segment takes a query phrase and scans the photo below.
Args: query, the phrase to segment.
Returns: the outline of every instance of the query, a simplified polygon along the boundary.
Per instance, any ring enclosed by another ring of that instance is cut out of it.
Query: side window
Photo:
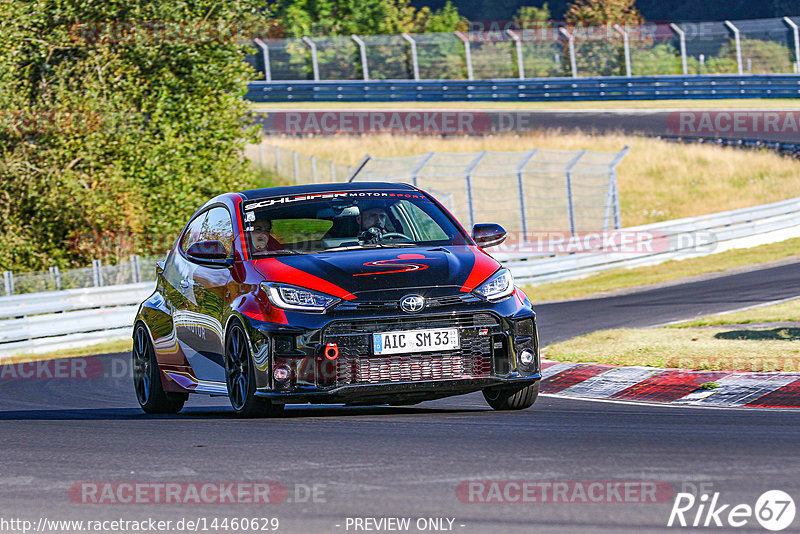
[[[421,240],[426,241],[432,241],[447,240],[449,238],[442,228],[424,211],[419,207],[411,202],[401,201],[412,219],[413,223],[420,235]]]
[[[202,228],[208,214],[208,212],[203,212],[190,222],[180,244],[181,249],[186,252],[191,245],[204,239],[201,238]]]
[[[200,241],[220,241],[224,246],[229,256],[232,255],[233,230],[231,218],[227,209],[223,207],[215,207],[207,212],[207,216],[202,226],[201,230]]]

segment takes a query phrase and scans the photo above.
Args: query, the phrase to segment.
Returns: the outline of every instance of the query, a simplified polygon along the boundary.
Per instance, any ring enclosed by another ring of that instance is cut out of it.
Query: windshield
[[[446,214],[424,194],[372,191],[349,191],[257,199],[244,204],[243,211],[249,251],[252,257],[288,254],[298,254],[368,248],[467,245],[467,239]]]

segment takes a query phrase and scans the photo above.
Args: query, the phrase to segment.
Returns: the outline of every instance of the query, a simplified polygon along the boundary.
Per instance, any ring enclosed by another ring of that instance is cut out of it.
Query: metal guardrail
[[[583,78],[543,78],[522,80],[506,79],[476,80],[443,80],[327,81],[253,82],[249,84],[246,99],[256,102],[296,102],[319,101],[355,102],[420,101],[548,101],[698,99],[746,98],[800,98],[800,76],[792,74],[773,74],[769,75],[724,75],[601,77]]]
[[[591,252],[544,257],[526,252],[494,252],[494,256],[510,268],[518,282],[534,284],[578,278],[611,269],[651,265],[667,261],[708,255],[733,248],[752,246],[800,236],[800,197],[775,203],[707,215],[626,228],[621,231],[653,234],[653,252],[640,254]],[[153,291],[153,282],[28,294],[0,297],[0,358],[19,352],[52,350],[129,335],[138,304]],[[693,239],[689,245],[679,246],[681,236],[689,236],[705,231],[702,247],[698,248]]]
[[[769,150],[788,157],[800,158],[800,143],[759,140],[755,139],[728,138],[720,137],[688,136],[677,136],[660,135],[656,138],[663,140],[688,144],[693,144],[702,143],[749,150]]]
[[[70,344],[80,344],[90,340],[104,340],[110,337],[128,337],[139,304],[153,292],[154,282],[144,283],[75,289],[0,297],[0,357],[22,351],[33,350],[46,350],[52,346],[63,347]]]
[[[531,253],[517,252],[497,253],[493,255],[510,268],[518,282],[536,284],[574,279],[617,268],[629,268],[659,264],[668,261],[704,256],[732,249],[761,245],[800,236],[800,197],[775,203],[700,216],[633,227],[623,228],[624,232],[653,233],[652,252],[644,253],[618,253],[596,252],[565,254],[548,257],[533,257]],[[703,233],[700,247],[696,238],[699,232]]]

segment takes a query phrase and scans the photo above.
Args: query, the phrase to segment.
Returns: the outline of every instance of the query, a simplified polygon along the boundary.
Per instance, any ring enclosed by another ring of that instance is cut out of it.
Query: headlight
[[[262,289],[267,292],[270,302],[275,306],[279,308],[292,310],[321,313],[333,304],[337,303],[340,299],[322,293],[299,287],[284,284],[270,283],[263,282],[261,285]]]
[[[493,301],[502,299],[510,295],[514,290],[514,282],[511,273],[506,269],[501,269],[493,275],[485,282],[474,291],[488,300]]]

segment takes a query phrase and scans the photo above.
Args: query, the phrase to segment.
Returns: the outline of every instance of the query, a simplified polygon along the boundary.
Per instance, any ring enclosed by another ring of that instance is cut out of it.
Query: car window
[[[225,248],[230,257],[232,254],[233,229],[231,218],[227,209],[223,207],[215,207],[208,211],[201,228],[200,241],[220,241]]]
[[[202,240],[201,235],[203,225],[208,214],[208,212],[203,212],[190,222],[182,238],[180,246],[185,253],[191,245]]]
[[[419,239],[423,241],[435,241],[448,239],[448,235],[444,231],[428,214],[419,207],[411,202],[400,200],[392,209],[397,210],[398,216],[401,220],[404,226],[403,231],[410,235],[419,235]],[[400,218],[401,212],[407,212],[409,216]],[[404,228],[407,224],[410,228]]]

